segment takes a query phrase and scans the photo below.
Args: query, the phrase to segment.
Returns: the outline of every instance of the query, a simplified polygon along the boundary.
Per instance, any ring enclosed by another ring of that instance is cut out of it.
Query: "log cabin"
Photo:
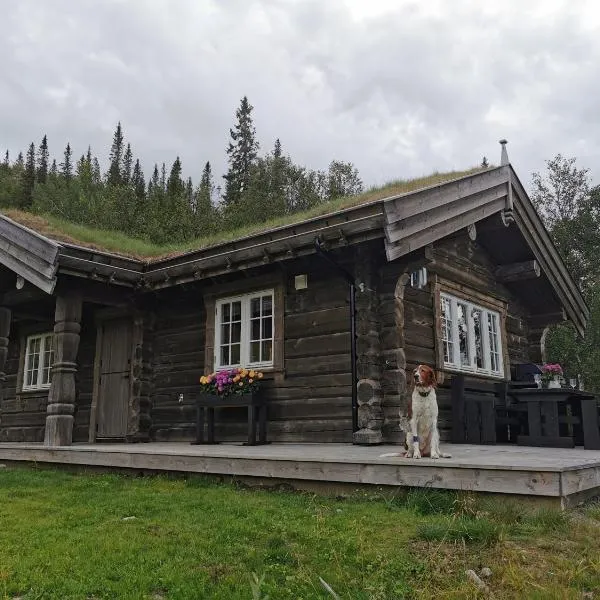
[[[268,401],[268,436],[274,442],[344,442],[367,445],[403,441],[398,419],[407,407],[407,374],[420,362],[435,366],[441,386],[438,395],[442,439],[449,440],[452,417],[449,384],[457,372],[492,382],[511,379],[511,365],[542,360],[544,335],[549,325],[568,319],[582,333],[589,311],[510,163],[503,142],[501,165],[380,198],[362,197],[312,216],[298,215],[293,222],[176,255],[151,259],[127,256],[38,231],[4,215],[0,216],[0,441],[43,442],[50,447],[104,441],[191,441],[195,432],[195,403],[200,375],[239,364],[264,371],[263,391]],[[217,431],[222,440],[244,440],[244,413],[231,409],[218,416]]]

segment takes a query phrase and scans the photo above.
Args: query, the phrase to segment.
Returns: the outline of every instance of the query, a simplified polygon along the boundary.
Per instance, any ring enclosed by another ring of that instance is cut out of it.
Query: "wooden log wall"
[[[492,297],[505,298],[509,301],[505,335],[510,364],[529,361],[529,348],[527,322],[528,313],[506,287],[498,283],[494,276],[495,266],[481,247],[471,240],[465,232],[434,244],[432,257],[434,262],[428,267],[429,284],[421,290],[411,288],[408,281],[404,291],[404,348],[406,360],[406,372],[408,376],[418,364],[436,365],[435,319],[431,281],[436,272],[442,273],[443,277],[455,283],[487,293]],[[395,288],[399,278],[406,270],[405,262],[400,260],[381,266],[381,299],[380,310],[383,359],[396,349],[397,339],[394,300]],[[406,412],[408,388],[405,394],[399,394],[397,385],[393,382],[386,383],[384,370],[384,412],[385,418],[383,432],[385,442],[398,442],[404,439],[399,427],[399,411]],[[440,409],[440,433],[443,440],[450,439],[451,411],[449,387],[452,375],[448,373],[438,391],[438,402]],[[509,365],[505,365],[505,372],[509,373]]]
[[[19,374],[21,363],[24,358],[22,354],[21,341],[29,331],[13,321],[10,328],[8,351],[8,357],[6,363],[6,374],[5,391],[0,410],[0,441],[13,442],[43,442],[44,438],[47,403],[49,390],[22,392]],[[54,323],[50,320],[36,324],[36,329],[39,333],[52,331]]]
[[[284,323],[284,371],[268,374],[264,381],[264,390],[269,402],[268,435],[272,441],[352,442],[349,300],[349,286],[339,275],[323,265],[322,259],[314,257],[307,261],[298,261],[283,278],[285,288]],[[155,440],[192,440],[195,434],[195,398],[199,391],[198,379],[203,372],[206,318],[201,290],[188,288],[187,292],[181,290],[158,303],[154,333],[154,383],[151,438]],[[242,409],[227,409],[216,413],[216,438],[225,441],[243,441],[247,438],[246,411]],[[295,291],[294,274],[308,273],[308,289]],[[183,403],[178,403],[179,393],[184,395]]]

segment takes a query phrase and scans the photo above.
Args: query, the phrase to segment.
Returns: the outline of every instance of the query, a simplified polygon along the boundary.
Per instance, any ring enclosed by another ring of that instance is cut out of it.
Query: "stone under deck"
[[[58,465],[160,472],[200,473],[245,478],[249,477],[273,483],[285,482],[300,489],[337,489],[355,486],[392,486],[446,489],[493,493],[550,500],[566,506],[600,494],[600,451],[512,446],[445,445],[443,450],[452,454],[452,458],[435,460],[380,456],[385,453],[401,451],[400,446],[356,446],[348,444],[273,444],[252,447],[239,444],[194,445],[180,443],[86,444],[48,448],[40,444],[0,443],[0,462],[49,463]]]

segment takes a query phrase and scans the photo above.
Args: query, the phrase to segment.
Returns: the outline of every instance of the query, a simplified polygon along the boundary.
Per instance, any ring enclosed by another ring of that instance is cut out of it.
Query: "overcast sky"
[[[47,134],[51,153],[59,159],[68,140],[78,156],[90,146],[104,162],[118,120],[148,176],[155,161],[171,164],[177,154],[181,157],[185,175],[198,179],[204,162],[210,160],[217,175],[223,174],[228,136],[240,98],[246,94],[253,105],[258,138],[263,152],[271,149],[276,136],[297,163],[324,169],[332,158],[354,162],[367,186],[439,170],[462,169],[479,163],[483,155],[498,164],[500,155],[499,138],[507,137],[510,160],[527,187],[533,171],[544,170],[544,161],[557,153],[578,158],[578,165],[590,168],[594,181],[600,180],[600,123],[598,105],[600,50],[600,10],[593,1],[477,0],[213,0],[0,0],[0,149],[16,153]]]

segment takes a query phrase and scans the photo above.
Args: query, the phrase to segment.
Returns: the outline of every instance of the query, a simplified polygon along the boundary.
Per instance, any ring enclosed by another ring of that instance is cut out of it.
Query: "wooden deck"
[[[600,452],[580,449],[542,448],[503,446],[445,445],[443,450],[452,454],[452,458],[435,460],[427,459],[416,460],[399,457],[380,457],[384,453],[400,451],[398,446],[379,446],[363,447],[346,444],[274,444],[252,447],[235,444],[196,446],[184,443],[106,444],[85,444],[46,449],[42,444],[4,443],[0,445],[0,462],[51,463],[71,466],[195,473],[266,479],[276,482],[287,482],[296,487],[348,485],[399,486],[475,491],[552,499],[564,506],[600,494]]]

